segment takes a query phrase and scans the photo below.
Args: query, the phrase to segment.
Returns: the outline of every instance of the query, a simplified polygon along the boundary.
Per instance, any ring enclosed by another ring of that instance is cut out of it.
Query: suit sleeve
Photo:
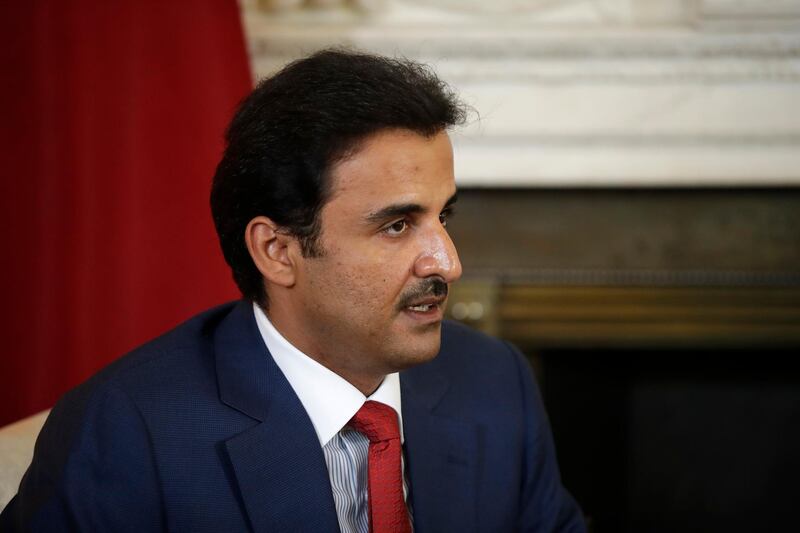
[[[551,430],[538,388],[534,380],[530,366],[523,356],[515,347],[507,344],[513,354],[520,378],[525,419],[524,468],[524,480],[521,493],[520,509],[517,530],[525,532],[549,533],[554,532],[585,533],[586,529],[580,508],[563,486],[560,477]]]
[[[165,530],[159,486],[147,429],[137,408],[123,391],[106,382],[91,390],[77,390],[70,393],[54,408],[37,440],[33,460],[21,483],[19,491],[0,516],[0,531],[62,532],[85,531],[145,532]]]

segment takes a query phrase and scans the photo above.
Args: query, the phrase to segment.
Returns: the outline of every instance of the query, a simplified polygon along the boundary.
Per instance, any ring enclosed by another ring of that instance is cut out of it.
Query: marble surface
[[[792,111],[800,108],[800,3],[795,0],[587,0],[494,0],[242,0],[241,4],[252,68],[256,79],[271,74],[287,62],[319,48],[344,45],[385,54],[406,56],[429,64],[478,111],[454,137],[457,180],[462,187],[751,187],[800,185],[800,122]]]

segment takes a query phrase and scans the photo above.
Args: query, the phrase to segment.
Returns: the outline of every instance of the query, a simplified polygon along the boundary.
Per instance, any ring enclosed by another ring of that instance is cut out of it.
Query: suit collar
[[[224,446],[231,463],[248,518],[255,532],[278,531],[338,531],[338,521],[323,453],[311,422],[298,398],[268,352],[258,331],[252,309],[248,302],[240,302],[220,324],[214,337],[219,392],[222,402],[255,420],[254,425],[225,442]],[[451,413],[446,402],[450,381],[432,362],[400,373],[406,454],[414,516],[415,531],[474,531],[478,520],[476,493],[480,455],[480,441],[478,428]]]
[[[323,453],[311,422],[298,398],[268,352],[258,331],[252,309],[248,302],[240,302],[218,327],[214,341],[220,401],[256,420],[254,425],[226,441],[224,447],[232,466],[247,515],[255,532],[280,531],[338,531],[338,521]]]
[[[417,533],[432,531],[474,531],[477,523],[477,491],[480,454],[478,429],[474,423],[462,420],[449,411],[446,399],[450,386],[449,379],[432,364],[428,364],[400,373],[406,439],[405,448],[410,484],[410,494],[414,516],[414,526]]]
[[[234,307],[217,328],[214,339],[218,386],[221,402],[261,422],[266,418],[275,383],[280,381],[279,371],[269,355],[257,329],[252,310],[248,302],[241,301]]]
[[[320,442],[323,447],[346,425],[362,406],[367,399],[380,402],[393,408],[397,413],[400,425],[401,442],[403,441],[400,385],[398,373],[388,374],[375,392],[368,398],[348,381],[301,351],[287,340],[275,327],[263,311],[254,304],[253,311],[259,332],[274,361],[291,385],[303,405],[313,424]]]

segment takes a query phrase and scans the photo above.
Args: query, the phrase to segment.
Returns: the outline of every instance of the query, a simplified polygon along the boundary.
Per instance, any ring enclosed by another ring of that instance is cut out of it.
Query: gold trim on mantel
[[[483,312],[477,320],[466,317],[464,321],[490,333],[501,336],[526,348],[626,348],[690,348],[788,347],[800,346],[800,287],[676,287],[546,286],[526,284],[494,284],[487,281],[453,285],[449,311],[460,303],[464,309],[474,302],[480,302]]]

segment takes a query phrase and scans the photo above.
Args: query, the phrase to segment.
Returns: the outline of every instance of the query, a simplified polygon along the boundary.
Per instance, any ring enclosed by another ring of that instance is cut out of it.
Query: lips
[[[430,297],[415,301],[406,306],[405,309],[414,312],[419,312],[424,313],[436,308],[437,309],[441,307],[446,298],[442,296],[437,297]]]
[[[415,324],[423,326],[429,326],[440,322],[444,317],[444,305],[448,292],[448,285],[442,280],[437,277],[422,280],[414,286],[410,287],[400,299],[398,310]]]
[[[412,301],[411,304],[404,307],[402,313],[406,317],[419,326],[429,326],[440,323],[444,317],[444,303],[447,297],[441,296],[429,296],[429,297]]]
[[[440,307],[447,297],[448,291],[448,285],[441,279],[435,277],[423,280],[415,286],[411,287],[401,296],[398,309],[403,310],[407,310],[413,308],[415,312],[420,312],[425,308]]]

